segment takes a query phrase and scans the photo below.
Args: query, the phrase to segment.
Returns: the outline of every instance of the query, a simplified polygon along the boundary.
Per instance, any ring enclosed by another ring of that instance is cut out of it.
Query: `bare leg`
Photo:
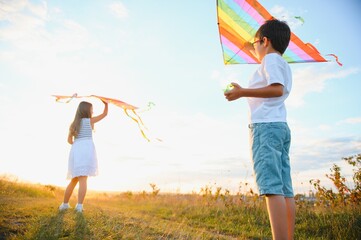
[[[294,238],[295,220],[296,210],[295,201],[293,197],[291,198],[285,198],[286,202],[287,211],[288,231],[288,239],[292,239],[291,240]]]
[[[268,195],[266,198],[267,207],[271,226],[273,239],[276,240],[287,240],[288,233],[287,216],[287,210],[285,197],[280,195]]]
[[[62,202],[67,203],[68,203],[73,191],[75,187],[78,182],[78,178],[76,177],[72,179],[68,185],[65,191],[64,196],[64,201]]]
[[[79,182],[78,197],[78,204],[83,204],[87,190],[87,178],[89,177],[85,176],[79,176],[81,177],[77,177],[79,178]]]

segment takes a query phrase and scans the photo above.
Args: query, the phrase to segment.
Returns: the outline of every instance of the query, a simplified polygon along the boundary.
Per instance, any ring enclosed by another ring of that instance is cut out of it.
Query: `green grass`
[[[197,194],[159,194],[155,196],[151,193],[99,193],[89,192],[84,205],[84,214],[75,213],[72,209],[60,214],[57,209],[62,200],[64,190],[59,187],[23,184],[0,179],[0,239],[162,239],[271,239],[271,234],[264,199],[260,198],[250,198],[246,201],[238,196],[216,197],[210,194],[202,196]],[[296,234],[295,239],[358,239],[361,231],[361,208],[323,208],[304,205],[298,207],[296,223]],[[70,202],[73,206],[77,200],[73,197]]]

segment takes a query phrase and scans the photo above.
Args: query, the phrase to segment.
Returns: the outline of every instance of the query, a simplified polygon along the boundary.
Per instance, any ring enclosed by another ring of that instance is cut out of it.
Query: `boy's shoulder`
[[[271,66],[275,65],[284,66],[288,66],[289,68],[289,64],[280,54],[274,53],[270,53],[266,55],[265,56],[263,59],[262,64],[266,66]]]
[[[275,61],[286,62],[285,60],[280,54],[276,53],[269,53],[265,55],[264,60],[267,61]]]

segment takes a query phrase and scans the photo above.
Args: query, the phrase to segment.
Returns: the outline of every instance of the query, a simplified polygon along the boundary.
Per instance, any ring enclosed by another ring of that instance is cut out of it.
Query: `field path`
[[[97,212],[97,218],[109,227],[118,230],[114,232],[123,232],[123,237],[136,238],[144,237],[158,239],[238,239],[236,237],[218,233],[211,229],[207,229],[200,226],[191,225],[185,218],[181,219],[176,219],[176,217],[167,218],[160,216],[156,213],[137,209],[128,210],[123,212],[118,206],[113,206],[108,204],[105,206],[93,206],[90,204],[89,208],[94,208],[91,212]],[[112,236],[115,237],[116,233]]]

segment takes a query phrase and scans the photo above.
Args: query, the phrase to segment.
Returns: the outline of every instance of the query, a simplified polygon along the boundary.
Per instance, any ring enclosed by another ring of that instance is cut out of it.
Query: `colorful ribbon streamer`
[[[139,108],[137,107],[116,99],[105,97],[95,95],[83,96],[78,96],[76,93],[71,96],[57,95],[53,95],[51,96],[55,97],[57,102],[62,102],[62,100],[66,101],[63,103],[69,103],[72,99],[77,98],[89,98],[91,97],[96,98],[119,107],[122,108],[127,116],[137,123],[139,129],[144,139],[146,139],[150,143],[150,139],[146,136],[145,131],[147,129],[144,124],[142,120],[135,110]],[[160,141],[162,140],[158,139],[156,140]]]

